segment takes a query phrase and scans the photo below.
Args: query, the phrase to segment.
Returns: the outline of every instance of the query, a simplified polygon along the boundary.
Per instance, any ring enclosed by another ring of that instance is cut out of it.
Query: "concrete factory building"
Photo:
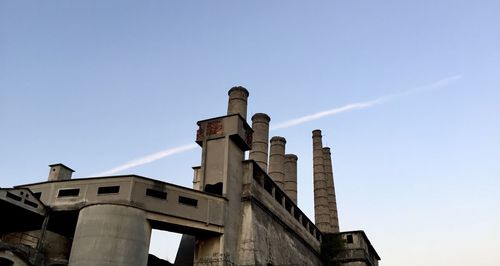
[[[73,170],[62,164],[50,165],[48,181],[0,189],[0,265],[81,266],[126,266],[171,265],[167,262],[155,260],[148,253],[152,228],[183,234],[175,265],[342,265],[351,266],[364,265],[377,266],[380,259],[363,231],[340,232],[339,227],[330,150],[322,145],[321,130],[312,131],[315,224],[297,207],[297,156],[285,152],[286,138],[275,136],[269,139],[270,116],[262,113],[254,114],[251,126],[246,122],[248,91],[242,87],[234,87],[229,92],[228,115],[199,121],[195,141],[202,149],[200,166],[194,168],[193,188],[188,188],[136,175],[127,175],[71,179]],[[249,151],[249,159],[245,158],[245,151]]]

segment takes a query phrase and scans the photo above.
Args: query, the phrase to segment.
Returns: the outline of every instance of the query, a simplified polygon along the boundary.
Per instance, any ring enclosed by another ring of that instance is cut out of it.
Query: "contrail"
[[[197,147],[197,144],[188,144],[171,148],[158,152],[136,159],[116,167],[104,172],[97,174],[97,176],[102,176],[111,175],[131,168],[142,165],[147,164],[172,155],[190,150],[191,150]]]
[[[322,111],[309,115],[290,120],[270,126],[270,130],[275,130],[280,129],[287,128],[323,118],[323,117],[330,116],[338,114],[357,109],[363,109],[371,107],[375,105],[383,103],[400,97],[432,90],[441,88],[446,86],[455,81],[459,80],[462,77],[459,75],[454,76],[439,80],[433,83],[407,90],[403,92],[394,94],[386,95],[373,100],[368,101],[349,104],[331,109]]]
[[[387,95],[368,101],[354,103],[319,112],[290,120],[271,126],[270,130],[275,130],[287,128],[295,126],[326,117],[358,109],[365,109],[401,97],[432,90],[438,89],[446,86],[462,78],[460,74],[454,76],[448,77],[426,85],[407,90],[400,93]],[[191,150],[197,147],[197,144],[187,144],[171,148],[148,155],[128,162],[104,172],[96,175],[98,176],[102,176],[115,174],[134,167],[150,163],[169,156]]]

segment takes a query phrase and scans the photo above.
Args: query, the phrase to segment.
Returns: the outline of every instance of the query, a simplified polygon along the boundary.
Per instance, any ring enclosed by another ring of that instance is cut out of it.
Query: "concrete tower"
[[[284,177],[285,149],[286,139],[283,137],[276,136],[271,138],[270,142],[271,144],[270,150],[269,165],[269,175],[278,186],[283,190],[284,188]]]
[[[295,204],[297,204],[297,162],[298,158],[296,155],[292,154],[286,154],[285,156],[284,173],[284,190],[286,194],[290,197]]]
[[[264,172],[267,172],[268,158],[269,129],[270,117],[266,114],[262,113],[255,113],[252,118],[252,128],[254,132],[252,140],[252,149],[250,152],[249,158],[253,160],[261,167]]]
[[[323,147],[324,162],[324,166],[326,182],[330,213],[330,222],[332,229],[332,233],[339,233],[339,224],[337,208],[335,191],[332,162],[330,148],[328,147]]]
[[[313,144],[313,162],[314,188],[315,222],[317,227],[323,232],[332,232],[332,229],[330,223],[331,218],[329,212],[328,195],[326,185],[326,181],[324,167],[324,159],[322,143],[322,139],[321,130],[315,130],[312,132]]]
[[[248,91],[242,87],[234,87],[229,90],[228,116],[220,117],[199,121],[196,141],[202,148],[202,156],[200,168],[196,170],[195,179],[199,179],[195,185],[204,191],[223,196],[227,199],[227,204],[224,209],[225,233],[221,236],[197,237],[194,254],[194,264],[197,265],[207,258],[211,258],[215,254],[224,254],[224,260],[235,261],[238,247],[238,233],[241,223],[241,216],[236,214],[240,214],[241,202],[244,152],[251,149],[252,130],[245,120],[246,116]]]

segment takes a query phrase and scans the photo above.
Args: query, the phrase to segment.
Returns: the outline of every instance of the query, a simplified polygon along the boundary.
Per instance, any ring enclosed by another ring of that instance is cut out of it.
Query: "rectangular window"
[[[283,197],[282,193],[277,190],[275,190],[275,199],[281,206],[283,198]]]
[[[267,192],[272,195],[273,186],[272,182],[267,179],[265,179],[264,182],[264,187]]]
[[[114,194],[119,193],[120,187],[121,186],[108,186],[104,187],[99,187],[97,193],[98,194]]]
[[[300,215],[300,212],[296,209],[294,209],[294,216],[297,221],[299,221],[301,213]]]
[[[13,194],[9,192],[8,191],[6,195],[9,199],[10,198],[17,201],[21,201],[22,198],[20,196]]]
[[[146,195],[149,196],[165,200],[167,199],[167,192],[159,191],[160,190],[148,189],[150,188],[146,189]]]
[[[24,202],[25,204],[34,208],[37,208],[38,206],[38,204],[34,202],[27,199],[25,199]]]
[[[58,193],[58,197],[75,197],[79,195],[80,189],[60,189]]]
[[[195,207],[197,207],[198,200],[186,197],[180,196],[179,195],[178,201],[179,203]]]
[[[353,236],[350,234],[346,236],[346,242],[349,243],[353,243]]]

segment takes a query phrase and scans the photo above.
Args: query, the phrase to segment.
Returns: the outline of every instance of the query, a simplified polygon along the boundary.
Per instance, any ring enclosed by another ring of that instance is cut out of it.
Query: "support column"
[[[326,187],[326,182],[324,168],[324,160],[322,146],[322,136],[320,130],[315,130],[312,132],[313,144],[313,159],[314,191],[315,219],[315,223],[319,230],[324,233],[328,233],[331,232],[330,219],[328,200],[327,192]]]
[[[324,162],[324,166],[328,197],[329,205],[330,220],[330,224],[333,233],[339,233],[339,224],[337,208],[336,199],[335,189],[334,184],[334,180],[332,162],[330,148],[328,147],[323,147]]]
[[[269,175],[274,182],[283,190],[284,188],[284,161],[285,149],[286,139],[282,137],[276,136],[272,137],[270,143],[271,143],[269,161]]]
[[[146,212],[132,207],[117,205],[105,204],[107,205],[93,205],[84,208],[80,211],[76,228],[69,261],[69,266],[146,266],[148,258],[151,231],[151,227],[146,218]]]
[[[285,156],[284,175],[285,180],[284,185],[284,190],[286,194],[290,197],[295,204],[297,204],[297,162],[298,158],[296,155],[292,154],[286,154]]]
[[[262,113],[257,113],[253,115],[252,120],[253,137],[252,142],[252,150],[250,151],[249,158],[254,161],[260,166],[262,170],[267,173],[268,157],[269,130],[270,117],[266,114]]]

